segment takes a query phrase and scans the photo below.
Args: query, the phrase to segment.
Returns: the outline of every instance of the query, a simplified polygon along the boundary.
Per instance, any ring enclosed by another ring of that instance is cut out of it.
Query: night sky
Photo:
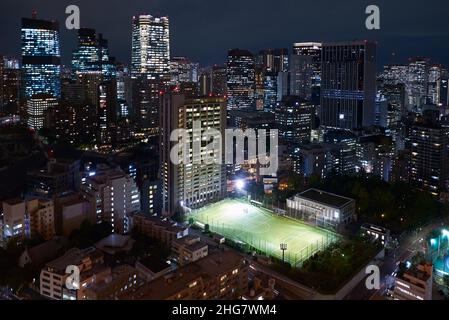
[[[67,5],[76,4],[81,8],[81,26],[94,28],[103,33],[110,43],[111,54],[126,64],[130,65],[131,37],[131,17],[138,14],[168,15],[170,19],[172,56],[177,55],[186,56],[205,65],[225,62],[227,49],[237,47],[248,49],[255,51],[264,48],[286,47],[290,49],[293,42],[310,41],[335,41],[359,39],[369,39],[378,41],[378,65],[405,62],[408,56],[430,56],[433,61],[449,65],[449,0],[315,0],[311,1],[295,0],[93,0],[0,0],[0,54],[19,55],[20,49],[20,17],[30,17],[33,7],[38,11],[38,18],[58,20],[61,24],[62,42],[61,46],[63,62],[68,63],[76,43],[76,30],[65,30],[65,9]],[[381,31],[368,31],[365,27],[365,8],[371,4],[379,5],[381,12]]]

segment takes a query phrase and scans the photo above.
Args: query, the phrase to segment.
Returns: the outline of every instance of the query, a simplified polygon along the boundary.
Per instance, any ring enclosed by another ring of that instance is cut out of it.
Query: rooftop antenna
[[[37,18],[37,11],[38,10],[34,9],[32,11],[32,18],[35,19]]]

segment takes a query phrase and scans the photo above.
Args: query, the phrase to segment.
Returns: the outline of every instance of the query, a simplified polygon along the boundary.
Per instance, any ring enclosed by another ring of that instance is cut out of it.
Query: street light
[[[280,250],[282,250],[282,259],[284,263],[285,261],[285,252],[287,249],[287,244],[285,243],[281,243],[280,246]]]
[[[239,191],[243,191],[243,190],[245,186],[245,184],[243,180],[240,179],[236,181],[236,186]]]

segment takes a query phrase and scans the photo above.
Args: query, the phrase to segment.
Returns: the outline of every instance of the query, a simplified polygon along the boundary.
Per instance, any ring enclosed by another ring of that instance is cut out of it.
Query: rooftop
[[[21,203],[25,201],[19,198],[14,198],[16,199],[9,199],[4,201],[4,203],[9,204],[7,205],[13,206]]]
[[[224,251],[215,253],[179,269],[173,274],[152,281],[135,292],[122,296],[121,299],[162,300],[170,297],[185,289],[197,279],[202,278],[207,281],[229,271],[234,268],[240,266],[243,258],[238,254],[232,251]]]
[[[49,268],[55,269],[60,272],[65,273],[66,267],[69,265],[79,265],[82,260],[90,256],[96,257],[102,254],[99,251],[92,247],[82,250],[77,248],[73,248],[69,250],[62,256],[54,260],[47,263],[46,266]]]
[[[166,261],[154,256],[148,256],[146,257],[138,260],[139,263],[154,273],[158,273],[170,267],[170,266]]]
[[[297,195],[299,197],[317,202],[326,205],[337,208],[344,207],[355,200],[348,198],[324,191],[316,189],[309,189]]]
[[[131,250],[133,245],[135,241],[129,236],[122,235],[113,233],[114,234],[109,235],[108,237],[104,238],[95,244],[95,247],[100,250],[109,254],[113,254],[117,251],[121,251],[122,250],[127,251]]]

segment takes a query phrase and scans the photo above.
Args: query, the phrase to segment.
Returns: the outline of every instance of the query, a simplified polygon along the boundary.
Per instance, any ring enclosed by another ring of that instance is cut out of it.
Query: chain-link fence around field
[[[215,219],[211,219],[207,214],[204,214],[204,210],[198,210],[188,215],[188,219],[192,218],[194,221],[204,225],[208,224],[210,231],[221,235],[237,243],[241,249],[248,252],[250,251],[254,251],[259,254],[274,257],[278,259],[282,259],[282,252],[280,248],[280,243],[275,243],[271,242],[261,235],[249,230],[245,226],[243,223],[241,227],[233,227]],[[284,260],[293,266],[298,267],[302,266],[303,262],[316,253],[325,249],[331,244],[337,240],[337,236],[329,232],[325,232],[321,239],[316,241],[315,243],[310,243],[299,249],[291,245],[288,248],[285,252]]]

